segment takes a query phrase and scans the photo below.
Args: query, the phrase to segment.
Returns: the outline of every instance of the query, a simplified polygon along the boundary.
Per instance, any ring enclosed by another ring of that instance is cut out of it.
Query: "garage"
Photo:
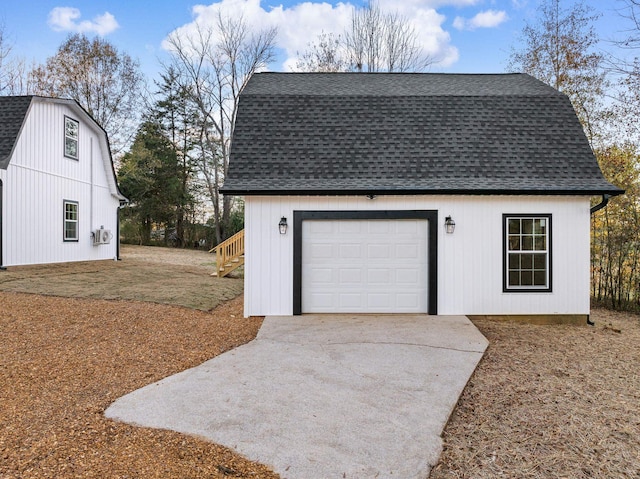
[[[437,212],[431,211],[294,211],[294,314],[315,313],[433,313],[437,310],[436,295]]]

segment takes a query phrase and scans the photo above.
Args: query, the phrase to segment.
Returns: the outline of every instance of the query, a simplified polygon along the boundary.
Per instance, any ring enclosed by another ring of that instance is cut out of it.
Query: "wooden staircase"
[[[245,239],[245,232],[242,230],[210,250],[209,253],[215,252],[216,256],[216,270],[211,276],[224,277],[239,267],[244,265]]]

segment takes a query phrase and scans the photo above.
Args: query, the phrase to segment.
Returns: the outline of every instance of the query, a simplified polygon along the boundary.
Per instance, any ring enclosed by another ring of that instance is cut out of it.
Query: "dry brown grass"
[[[12,267],[0,274],[0,291],[22,292],[58,296],[103,299],[132,300],[170,304],[208,311],[213,309],[221,303],[236,297],[243,292],[243,279],[236,274],[220,279],[209,275],[215,270],[215,257],[205,251],[122,245],[122,261],[99,261]]]
[[[638,316],[595,309],[591,316],[596,322],[596,327],[556,326],[536,326],[523,324],[477,321],[476,325],[490,341],[488,350],[465,390],[444,432],[444,451],[440,461],[431,473],[431,479],[458,478],[640,478],[640,320]]]

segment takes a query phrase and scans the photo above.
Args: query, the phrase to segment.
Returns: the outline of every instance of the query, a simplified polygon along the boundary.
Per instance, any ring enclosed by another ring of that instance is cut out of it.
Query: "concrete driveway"
[[[140,389],[117,400],[105,413],[109,418],[143,426],[167,429],[202,437],[235,450],[248,458],[270,466],[285,479],[347,478],[427,478],[442,450],[441,433],[463,389],[488,345],[487,341],[465,316],[387,315],[304,315],[295,317],[267,317],[255,340],[195,367]]]

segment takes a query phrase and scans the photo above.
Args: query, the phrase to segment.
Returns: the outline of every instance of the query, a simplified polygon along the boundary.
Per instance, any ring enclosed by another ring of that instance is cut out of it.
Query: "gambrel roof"
[[[106,132],[79,103],[73,100],[27,95],[29,96],[0,96],[0,169],[6,169],[9,165],[15,148],[33,103],[38,102],[44,103],[48,102],[65,105],[81,118],[98,136],[101,148],[103,164],[107,173],[107,179],[111,193],[121,201],[127,201],[120,191],[118,186]]]
[[[0,169],[6,169],[9,163],[31,104],[32,96],[0,96]]]
[[[574,195],[618,194],[623,191],[605,181],[568,97],[527,74],[283,73],[260,73],[253,76],[241,94],[232,145],[229,171],[223,189],[226,194],[258,195],[263,194],[551,194]]]

